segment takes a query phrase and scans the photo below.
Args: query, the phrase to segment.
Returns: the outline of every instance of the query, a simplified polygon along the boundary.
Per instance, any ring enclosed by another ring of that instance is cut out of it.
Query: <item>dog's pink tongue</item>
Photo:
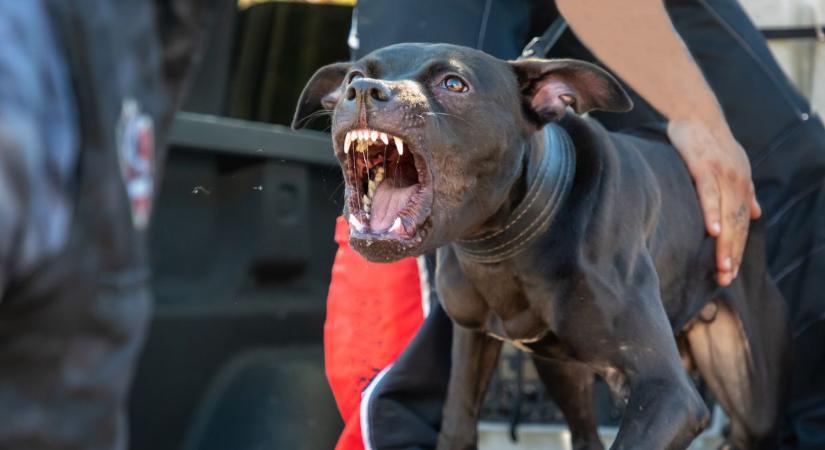
[[[417,189],[417,185],[402,187],[392,187],[392,180],[387,180],[377,186],[376,191],[371,202],[370,227],[372,231],[384,231],[390,228],[401,210],[408,205],[410,199]]]

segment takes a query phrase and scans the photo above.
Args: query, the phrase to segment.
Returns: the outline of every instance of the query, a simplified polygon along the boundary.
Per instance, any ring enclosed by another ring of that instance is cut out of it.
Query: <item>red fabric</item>
[[[416,260],[412,257],[390,264],[370,263],[348,246],[349,229],[346,221],[339,217],[336,226],[335,239],[339,246],[334,262],[327,304],[327,312],[324,330],[325,370],[340,412],[346,423],[345,428],[336,446],[336,450],[360,450],[364,449],[360,427],[360,404],[362,392],[377,374],[396,359],[407,345],[423,322],[419,272]]]

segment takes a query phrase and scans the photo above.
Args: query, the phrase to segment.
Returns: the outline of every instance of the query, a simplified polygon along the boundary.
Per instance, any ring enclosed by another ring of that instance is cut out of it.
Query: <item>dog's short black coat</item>
[[[753,224],[739,275],[730,287],[720,289],[715,280],[714,239],[707,234],[692,181],[676,150],[663,140],[609,132],[592,120],[565,113],[571,107],[580,113],[593,109],[624,111],[631,106],[626,94],[609,74],[590,64],[569,60],[502,61],[470,48],[436,44],[400,44],[375,51],[356,62],[335,64],[320,69],[309,82],[298,104],[294,126],[322,108],[332,109],[332,138],[347,181],[347,213],[358,226],[351,234],[351,244],[370,260],[388,261],[438,248],[437,285],[444,307],[455,323],[452,372],[438,449],[475,449],[477,415],[503,339],[531,352],[545,385],[567,418],[576,449],[601,449],[590,399],[594,374],[600,375],[627,404],[613,449],[684,449],[707,424],[709,413],[684,368],[697,371],[731,419],[729,445],[739,449],[777,448],[777,425],[785,389],[788,332],[783,301],[766,271],[760,222]],[[575,172],[571,185],[549,227],[524,250],[499,262],[477,261],[458,250],[457,243],[500,231],[526,194],[533,157],[544,143],[545,126],[560,126],[575,145]],[[374,129],[402,137],[413,159],[394,161],[417,169],[416,194],[409,198],[399,233],[362,225],[369,213],[352,211],[359,205],[363,170],[343,148],[350,130]]]

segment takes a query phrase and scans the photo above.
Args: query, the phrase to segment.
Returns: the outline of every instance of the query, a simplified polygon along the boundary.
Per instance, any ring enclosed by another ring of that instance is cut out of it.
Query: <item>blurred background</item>
[[[333,237],[334,220],[341,210],[342,187],[340,173],[321,120],[314,130],[291,131],[288,127],[301,88],[320,65],[349,58],[347,42],[354,1],[294,1],[226,0],[203,63],[170,135],[171,146],[152,230],[152,244],[156,309],[131,396],[131,448],[138,450],[173,450],[332,449],[342,425],[323,373],[322,339],[325,301],[335,247]],[[568,448],[560,415],[545,396],[527,360],[510,348],[503,356],[485,406],[480,445],[485,450]],[[825,0],[740,0],[767,38],[787,74],[820,111],[825,107]],[[597,402],[605,436],[609,437],[620,415],[606,392],[598,392]],[[710,448],[723,423],[718,419],[695,448]],[[519,444],[512,443],[509,434],[513,422],[519,422]]]

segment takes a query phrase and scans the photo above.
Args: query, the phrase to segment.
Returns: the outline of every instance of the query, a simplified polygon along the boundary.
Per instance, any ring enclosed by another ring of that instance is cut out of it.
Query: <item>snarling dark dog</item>
[[[508,63],[475,50],[450,45],[404,44],[381,49],[354,63],[333,64],[320,69],[309,82],[300,99],[293,126],[322,109],[332,110],[332,141],[344,173],[351,245],[369,260],[388,261],[438,248],[437,282],[443,305],[455,324],[452,371],[438,449],[475,449],[477,415],[503,339],[533,354],[542,379],[567,418],[576,449],[600,449],[590,395],[595,373],[627,402],[614,449],[684,449],[706,424],[710,413],[684,368],[696,369],[731,419],[730,446],[743,449],[777,448],[776,433],[785,380],[787,333],[784,305],[765,268],[761,225],[754,223],[737,280],[725,289],[715,283],[714,239],[706,234],[698,199],[690,177],[675,149],[662,140],[608,132],[594,121],[565,113],[570,108],[580,113],[592,110],[627,111],[631,102],[616,80],[596,66],[573,60],[526,60]]]

